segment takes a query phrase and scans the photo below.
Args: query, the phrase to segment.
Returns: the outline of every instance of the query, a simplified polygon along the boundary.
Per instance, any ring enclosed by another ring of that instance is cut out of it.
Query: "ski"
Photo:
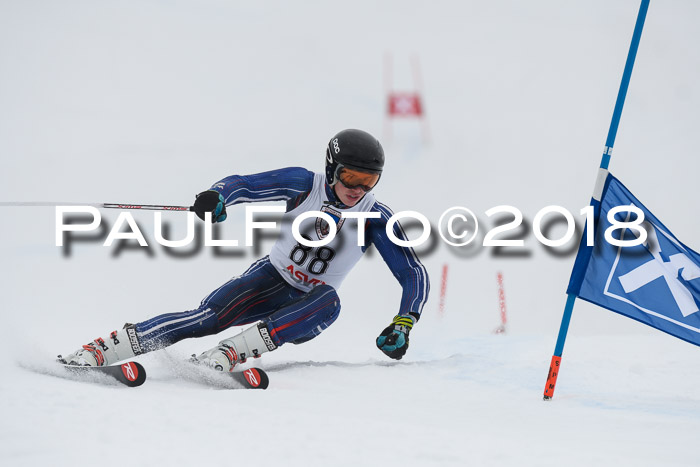
[[[266,372],[259,368],[252,367],[241,371],[236,371],[228,373],[232,378],[241,384],[246,388],[251,389],[266,389],[269,385],[269,378]]]
[[[232,372],[222,371],[218,371],[206,365],[200,364],[195,355],[191,355],[193,356],[182,365],[182,361],[174,365],[179,376],[191,381],[223,389],[267,389],[269,385],[269,378],[266,372],[260,368],[254,367],[243,369],[236,367]]]
[[[59,363],[69,374],[79,376],[79,379],[85,379],[97,382],[100,375],[105,375],[118,382],[128,387],[136,387],[142,385],[146,379],[146,372],[144,367],[139,363],[132,361],[119,364],[96,367],[92,366],[81,366]],[[97,376],[97,378],[92,377]]]

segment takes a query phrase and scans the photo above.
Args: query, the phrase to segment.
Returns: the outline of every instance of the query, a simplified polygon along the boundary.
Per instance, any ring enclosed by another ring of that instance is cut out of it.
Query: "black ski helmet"
[[[336,177],[339,166],[354,169],[365,172],[381,174],[384,166],[384,151],[379,141],[367,132],[356,129],[346,129],[336,134],[329,142],[326,151],[326,182],[332,187],[337,181]]]

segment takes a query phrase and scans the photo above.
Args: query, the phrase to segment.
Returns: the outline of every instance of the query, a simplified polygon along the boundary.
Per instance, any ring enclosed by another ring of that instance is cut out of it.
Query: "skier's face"
[[[365,192],[362,188],[358,187],[352,188],[353,189],[347,187],[339,180],[334,186],[335,193],[338,197],[340,201],[348,207],[352,207],[356,205],[364,196]]]

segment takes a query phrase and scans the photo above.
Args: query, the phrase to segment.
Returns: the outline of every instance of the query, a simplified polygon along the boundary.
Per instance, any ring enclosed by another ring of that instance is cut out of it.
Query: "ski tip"
[[[266,372],[261,369],[253,367],[239,372],[232,373],[235,379],[249,389],[267,389],[269,385],[269,378]]]
[[[144,367],[140,363],[131,361],[132,362],[127,362],[120,365],[121,370],[124,377],[123,383],[130,387],[136,387],[141,385],[145,382],[146,378],[146,372]]]

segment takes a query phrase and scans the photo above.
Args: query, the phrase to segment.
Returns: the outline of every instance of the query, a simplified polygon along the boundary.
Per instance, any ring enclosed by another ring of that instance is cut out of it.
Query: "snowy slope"
[[[150,376],[145,385],[134,390],[77,383],[13,368],[4,371],[14,379],[11,387],[4,381],[3,396],[9,402],[4,410],[3,457],[12,465],[38,465],[49,460],[56,465],[75,465],[103,458],[110,466],[127,457],[139,465],[275,464],[284,465],[594,465],[697,465],[693,448],[700,415],[696,378],[690,370],[700,363],[697,353],[689,355],[687,345],[656,336],[615,338],[602,337],[570,339],[569,356],[553,403],[541,402],[544,369],[552,339],[503,336],[458,338],[429,355],[418,350],[404,363],[387,362],[374,356],[337,352],[338,359],[318,358],[325,346],[271,354],[263,359],[273,380],[268,391],[215,389],[181,379],[172,361],[181,353],[174,351],[142,357]]]
[[[502,203],[518,207],[531,222],[538,209],[556,203],[576,214],[589,200],[639,4],[636,0],[565,2],[499,0],[490,2],[263,2],[28,1],[0,1],[0,200],[189,204],[195,194],[224,176],[298,164],[320,172],[327,138],[344,127],[361,127],[383,139],[388,163],[376,196],[395,210],[417,210],[436,223],[445,208],[467,206],[489,227],[485,211]],[[394,315],[401,291],[377,253],[362,260],[340,289],[343,309],[337,323],[312,342],[266,355],[260,363],[271,372],[272,384],[268,391],[236,391],[212,388],[179,378],[177,362],[218,342],[217,336],[177,344],[166,351],[140,357],[150,376],[145,386],[133,390],[79,383],[42,374],[53,357],[121,326],[156,314],[195,308],[203,296],[268,251],[271,239],[236,256],[218,257],[208,250],[183,259],[170,256],[160,247],[116,251],[97,242],[75,244],[69,257],[54,245],[54,213],[51,208],[2,208],[0,311],[3,320],[0,396],[4,402],[0,434],[0,462],[4,465],[73,465],[91,462],[178,465],[265,462],[288,465],[698,465],[694,441],[700,425],[699,349],[589,304],[577,302],[554,402],[541,401],[573,259],[573,242],[554,255],[528,235],[523,255],[502,258],[482,247],[466,253],[439,243],[421,253],[434,285],[422,319],[411,335],[411,348],[403,362],[387,361],[372,341]],[[611,165],[612,171],[682,240],[697,251],[697,196],[700,59],[697,55],[699,4],[689,1],[652,1]],[[395,88],[411,89],[410,59],[419,57],[430,137],[424,142],[417,122],[395,122],[391,138],[384,138],[384,59],[393,58]],[[510,331],[504,337],[490,334],[499,321],[496,272],[504,272]],[[222,230],[223,237],[242,239],[243,210],[232,210]],[[437,315],[440,273],[446,263],[450,272],[444,316]],[[147,239],[154,239],[152,214],[136,213]],[[181,215],[168,214],[175,236],[185,231]],[[104,212],[104,219],[113,224],[117,213]]]

